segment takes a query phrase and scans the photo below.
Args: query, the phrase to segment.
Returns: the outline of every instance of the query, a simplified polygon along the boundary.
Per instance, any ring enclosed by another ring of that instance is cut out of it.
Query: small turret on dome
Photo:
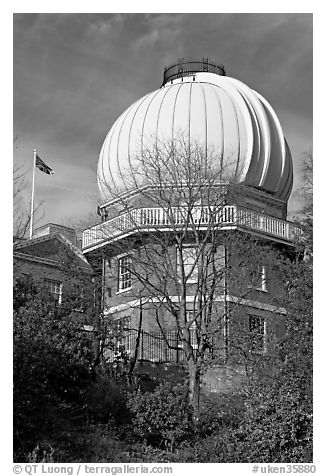
[[[164,68],[163,81],[162,86],[176,79],[200,72],[208,72],[220,75],[225,76],[226,74],[224,66],[211,61],[207,58],[202,58],[202,61],[194,60],[189,60],[185,61],[183,58],[178,60],[178,62]]]
[[[222,180],[255,188],[286,202],[292,190],[292,161],[289,148],[286,143],[280,123],[272,107],[261,95],[238,80],[226,76],[224,67],[205,59],[201,61],[180,61],[164,70],[163,84],[161,88],[146,95],[131,105],[115,122],[107,135],[101,150],[98,165],[98,184],[102,199],[109,200],[113,184],[117,190],[125,185],[125,178],[133,175],[138,156],[158,143],[168,143],[181,135],[191,142],[202,144],[204,150],[213,150],[218,163],[223,164],[221,176]]]

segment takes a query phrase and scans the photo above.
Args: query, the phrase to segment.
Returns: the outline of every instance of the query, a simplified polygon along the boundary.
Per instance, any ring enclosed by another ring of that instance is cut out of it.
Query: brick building
[[[78,247],[78,243],[76,231],[69,227],[49,223],[35,230],[32,239],[24,239],[15,242],[13,255],[14,265],[14,278],[25,276],[30,276],[37,285],[47,289],[50,294],[60,303],[75,281],[78,281],[78,273],[73,278],[73,266],[78,266],[84,276],[88,276],[91,279],[92,270],[82,252]],[[65,265],[69,262],[71,267],[71,275]]]
[[[234,337],[240,331],[248,337],[250,349],[258,354],[266,353],[275,337],[283,333],[286,312],[281,303],[282,290],[277,276],[272,276],[272,259],[266,250],[271,247],[283,253],[290,253],[300,233],[297,227],[287,220],[287,204],[292,188],[292,158],[278,119],[273,109],[261,95],[236,79],[227,77],[223,67],[204,59],[200,61],[181,61],[165,69],[161,88],[136,101],[114,123],[103,144],[98,163],[98,185],[103,200],[98,209],[102,222],[83,232],[83,252],[91,265],[101,266],[104,295],[103,300],[105,314],[115,320],[122,330],[120,343],[131,357],[136,353],[140,360],[164,363],[184,363],[187,349],[189,354],[202,351],[212,337],[224,363],[228,361]],[[246,253],[245,242],[252,248],[245,258],[240,260]]]

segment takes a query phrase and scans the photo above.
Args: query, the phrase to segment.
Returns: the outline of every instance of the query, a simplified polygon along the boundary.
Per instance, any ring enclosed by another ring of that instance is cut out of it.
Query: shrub
[[[42,299],[42,295],[36,293],[32,282],[24,282],[18,280],[14,289],[13,351],[14,409],[14,448],[16,461],[25,461],[29,453],[33,452],[39,442],[46,440],[52,440],[61,428],[65,428],[82,420],[82,404],[85,391],[92,381],[92,374],[90,368],[92,361],[92,343],[90,337],[78,325],[60,316],[60,307],[54,301]]]
[[[153,392],[142,393],[138,391],[130,394],[127,405],[132,414],[132,419],[135,434],[148,443],[158,446],[163,443],[166,449],[172,451],[175,446],[192,435],[191,409],[188,400],[187,389],[180,385],[173,386],[171,383],[165,383],[157,386]]]
[[[129,412],[126,406],[126,397],[120,386],[118,386],[108,375],[98,375],[96,380],[88,389],[86,395],[86,401],[88,416],[92,423],[100,423],[105,424],[113,418],[115,423],[118,424],[125,423],[129,418]]]
[[[242,421],[245,409],[244,402],[244,396],[238,393],[229,393],[227,394],[223,394],[215,395],[203,402],[197,427],[197,431],[200,436],[209,436],[218,432],[220,432],[226,428],[236,428]]]
[[[54,461],[54,455],[55,451],[51,443],[44,441],[45,442],[38,443],[34,449],[33,450],[33,451],[28,454],[27,461],[30,463],[53,463]]]

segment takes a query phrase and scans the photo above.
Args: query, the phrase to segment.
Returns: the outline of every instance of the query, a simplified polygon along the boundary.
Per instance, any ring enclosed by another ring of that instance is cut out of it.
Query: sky
[[[100,149],[108,131],[120,114],[131,104],[144,95],[159,88],[162,82],[163,68],[179,58],[208,58],[224,65],[227,75],[238,79],[259,92],[270,102],[278,116],[291,150],[294,164],[294,190],[300,185],[304,153],[312,149],[312,96],[313,90],[312,13],[212,13],[130,14],[52,13],[48,14],[14,13],[13,38],[14,161],[25,173],[25,186],[22,195],[27,207],[31,194],[33,149],[37,148],[38,155],[56,172],[52,177],[36,170],[35,201],[41,206],[37,226],[50,222],[74,226],[95,216],[99,198],[96,179],[96,170]],[[301,205],[297,195],[293,193],[289,203],[290,217],[296,214]]]

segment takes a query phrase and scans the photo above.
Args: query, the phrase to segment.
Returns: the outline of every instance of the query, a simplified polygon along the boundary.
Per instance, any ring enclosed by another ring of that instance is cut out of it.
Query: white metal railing
[[[156,207],[152,208],[141,208],[126,212],[118,216],[90,228],[83,232],[83,248],[87,248],[95,245],[105,240],[110,240],[122,234],[136,230],[143,230],[155,228],[166,228],[188,226],[190,230],[193,222],[196,226],[206,226],[210,223],[223,226],[239,226],[260,232],[289,241],[294,241],[298,239],[300,235],[300,228],[293,223],[238,206],[234,205],[226,205],[213,210],[208,206],[192,208],[191,215],[188,208],[172,207],[168,210]]]

